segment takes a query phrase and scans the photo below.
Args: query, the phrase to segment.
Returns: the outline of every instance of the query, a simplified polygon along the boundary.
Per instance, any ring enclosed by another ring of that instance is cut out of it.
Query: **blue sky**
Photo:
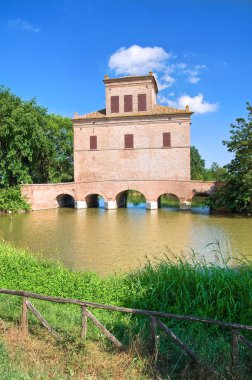
[[[192,118],[191,135],[191,143],[197,147],[209,167],[214,160],[223,166],[232,158],[221,141],[229,137],[230,124],[238,117],[247,117],[246,102],[252,100],[252,1],[248,0],[165,0],[116,0],[99,1],[61,0],[0,0],[0,83],[10,88],[15,93],[25,99],[36,97],[39,104],[47,107],[49,111],[71,117],[75,111],[82,114],[103,108],[105,99],[103,78],[106,73],[110,76],[147,73],[150,68],[156,74],[160,85],[159,104],[182,107],[187,103],[196,111]]]

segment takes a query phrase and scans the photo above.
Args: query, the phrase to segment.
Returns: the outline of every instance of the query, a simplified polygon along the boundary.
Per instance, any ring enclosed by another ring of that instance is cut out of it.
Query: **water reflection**
[[[67,267],[77,270],[93,270],[103,274],[119,270],[126,271],[130,268],[134,268],[145,262],[147,255],[150,260],[163,257],[164,252],[172,257],[170,250],[177,255],[181,255],[186,250],[188,256],[191,251],[189,247],[198,252],[204,251],[208,260],[212,261],[216,260],[215,247],[211,246],[206,247],[209,243],[218,242],[224,254],[231,253],[235,255],[242,254],[249,257],[252,244],[252,220],[245,217],[222,215],[208,215],[205,209],[182,212],[177,209],[161,208],[157,210],[147,211],[144,203],[138,203],[136,207],[122,208],[107,211],[102,208],[92,208],[81,210],[66,208],[40,211],[19,215],[0,216],[0,238],[13,242],[18,246],[27,247],[34,251],[41,251],[45,257],[60,259]]]

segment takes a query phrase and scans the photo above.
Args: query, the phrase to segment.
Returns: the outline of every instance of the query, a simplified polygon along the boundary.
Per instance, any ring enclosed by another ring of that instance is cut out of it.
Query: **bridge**
[[[218,184],[210,181],[184,181],[180,180],[140,181],[118,181],[114,181],[80,182],[76,182],[49,184],[31,184],[22,186],[22,194],[31,205],[33,210],[37,210],[62,207],[65,206],[71,206],[79,209],[91,207],[96,207],[98,196],[103,197],[104,201],[105,209],[113,209],[126,206],[124,201],[127,191],[132,190],[137,191],[145,197],[147,209],[157,209],[159,205],[159,200],[162,195],[168,194],[175,195],[179,200],[181,209],[190,209],[192,198],[197,195],[210,195],[215,191]]]

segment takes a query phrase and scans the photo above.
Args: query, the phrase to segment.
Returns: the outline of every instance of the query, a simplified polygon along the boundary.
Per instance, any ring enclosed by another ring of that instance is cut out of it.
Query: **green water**
[[[59,260],[66,266],[75,270],[90,270],[105,274],[116,271],[126,271],[137,267],[146,260],[146,256],[152,261],[164,257],[164,253],[171,257],[173,253],[180,256],[185,254],[190,260],[191,252],[190,247],[197,252],[203,253],[208,261],[218,261],[218,254],[214,251],[218,246],[212,245],[206,247],[209,243],[218,242],[224,256],[231,255],[237,257],[243,255],[251,259],[252,235],[252,219],[247,217],[222,215],[209,215],[206,209],[196,209],[187,212],[172,209],[145,210],[144,205],[140,203],[134,208],[111,210],[107,211],[101,208],[92,208],[81,210],[66,208],[38,211],[25,214],[0,216],[0,238],[13,243],[18,247],[25,247],[36,252],[40,252],[46,257]]]

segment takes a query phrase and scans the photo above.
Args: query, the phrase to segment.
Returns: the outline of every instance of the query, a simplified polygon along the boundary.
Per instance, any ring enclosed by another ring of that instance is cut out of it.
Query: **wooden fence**
[[[29,298],[63,304],[70,304],[79,305],[82,310],[81,337],[85,342],[87,331],[87,322],[89,318],[107,338],[119,349],[124,348],[121,342],[111,333],[105,327],[91,312],[88,308],[102,309],[106,310],[145,316],[150,319],[150,348],[154,361],[157,361],[158,353],[158,343],[159,337],[157,334],[158,327],[169,336],[174,343],[184,351],[195,364],[202,366],[202,363],[195,353],[169,328],[159,318],[173,319],[183,321],[198,322],[210,325],[215,325],[232,330],[231,351],[231,370],[234,375],[239,363],[239,344],[241,343],[252,351],[252,343],[245,337],[241,333],[241,331],[252,331],[252,326],[226,322],[212,319],[186,315],[175,314],[156,311],[136,309],[122,307],[72,299],[58,297],[54,297],[23,291],[4,289],[0,289],[0,294],[5,294],[23,297],[23,301],[21,325],[24,334],[28,335],[28,311],[32,312],[46,329],[59,341],[63,339],[58,333],[46,320],[30,301]]]

